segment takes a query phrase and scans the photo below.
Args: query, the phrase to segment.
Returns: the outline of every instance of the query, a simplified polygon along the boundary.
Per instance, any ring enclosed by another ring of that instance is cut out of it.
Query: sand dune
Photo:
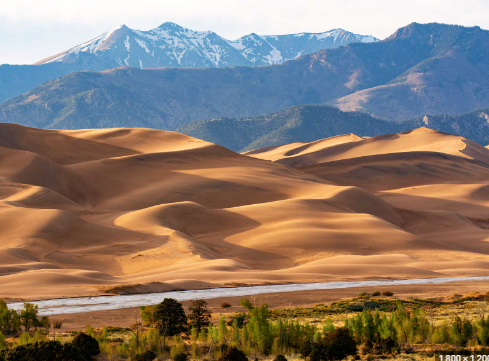
[[[228,285],[378,278],[427,277],[489,274],[489,170],[489,150],[465,139],[423,128],[404,133],[365,138],[350,134],[308,143],[297,143],[257,150],[240,155],[219,146],[177,133],[147,129],[111,129],[68,131],[41,130],[9,124],[0,125],[0,297],[45,298],[105,293],[143,292]]]
[[[258,158],[270,160],[290,166],[297,167],[326,162],[376,155],[405,152],[435,152],[459,156],[471,159],[475,159],[485,163],[489,162],[488,149],[474,142],[458,136],[451,135],[426,128],[420,128],[403,133],[382,135],[361,140],[352,141],[336,144],[332,142],[330,146],[326,140],[320,141],[326,146],[322,147],[315,147],[309,152],[302,151],[291,155],[288,144],[277,148],[272,152],[267,148],[248,152],[248,155]],[[300,146],[304,148],[305,144]]]

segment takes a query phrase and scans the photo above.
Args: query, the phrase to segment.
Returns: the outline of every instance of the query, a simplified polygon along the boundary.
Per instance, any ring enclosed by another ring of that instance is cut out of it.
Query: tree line
[[[257,360],[274,355],[276,361],[286,361],[286,356],[297,355],[308,361],[341,360],[348,356],[365,357],[372,355],[394,355],[413,344],[441,344],[462,347],[489,346],[489,318],[482,313],[478,319],[471,320],[458,317],[436,324],[419,308],[406,309],[401,301],[397,302],[391,312],[382,312],[366,308],[352,316],[347,316],[341,326],[335,326],[330,318],[320,323],[301,322],[284,317],[275,319],[266,304],[256,305],[247,299],[241,300],[241,305],[246,311],[227,316],[222,316],[215,322],[211,322],[211,313],[206,302],[202,300],[192,301],[186,313],[182,304],[176,300],[168,298],[154,306],[142,306],[131,328],[131,335],[128,340],[116,343],[111,340],[109,327],[96,331],[90,327],[71,342],[62,343],[48,340],[46,329],[41,328],[47,324],[46,318],[38,317],[36,306],[26,303],[20,313],[8,309],[5,303],[0,302],[0,329],[7,334],[21,333],[14,347],[7,348],[4,338],[0,340],[0,361],[14,361],[13,355],[25,353],[34,355],[42,348],[48,355],[55,351],[73,358],[59,360],[70,361],[88,360],[100,351],[111,360],[152,361],[158,356],[170,357],[173,361],[186,361],[192,359],[231,361]],[[90,355],[84,354],[76,358],[81,344],[85,347],[92,342]],[[31,360],[25,357],[17,360]]]

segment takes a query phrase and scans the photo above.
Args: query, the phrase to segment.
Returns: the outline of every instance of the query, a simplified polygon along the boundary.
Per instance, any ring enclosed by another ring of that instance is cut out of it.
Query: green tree
[[[287,361],[287,359],[282,355],[277,355],[274,360],[275,361]]]
[[[5,338],[2,332],[0,330],[0,350],[6,347],[7,345],[5,339]]]
[[[248,361],[248,359],[245,354],[234,346],[228,348],[227,349],[222,355],[219,359],[219,361]]]
[[[332,332],[325,335],[322,341],[322,344],[324,352],[325,360],[342,360],[348,356],[355,355],[357,351],[356,343],[350,334],[349,330],[346,328],[338,328]]]
[[[9,309],[6,302],[2,299],[0,299],[0,330],[7,334],[19,332],[20,328],[20,317],[18,313],[14,310]]]
[[[76,335],[72,342],[72,345],[80,349],[86,357],[88,360],[93,356],[100,354],[100,350],[98,342],[95,338],[85,333],[80,332]]]
[[[144,352],[144,353],[136,355],[134,359],[136,361],[153,361],[157,356],[155,353],[149,350],[148,350]]]
[[[0,359],[9,360],[19,360],[52,361],[87,361],[87,358],[83,354],[81,350],[70,343],[61,344],[59,341],[43,341],[41,342],[29,343],[0,351]]]
[[[322,340],[311,347],[304,347],[301,351],[302,358],[309,357],[310,361],[342,360],[348,356],[355,355],[357,352],[357,345],[354,338],[350,334],[350,330],[344,327],[342,328],[337,328],[332,332],[325,334]]]
[[[29,332],[31,328],[36,328],[38,323],[37,321],[38,307],[39,306],[26,302],[25,301],[24,306],[24,307],[21,311],[21,317],[22,323],[26,332]]]
[[[207,302],[203,300],[196,300],[191,302],[189,309],[190,313],[188,317],[190,325],[194,327],[199,333],[203,327],[207,327],[209,325],[211,318],[211,313],[207,306]]]
[[[165,298],[162,302],[155,307],[154,315],[154,319],[158,326],[160,333],[164,336],[172,336],[177,335],[186,330],[187,326],[187,317],[185,313],[181,303],[180,303],[174,299],[169,298]]]
[[[188,361],[188,355],[185,353],[180,353],[176,355],[175,354],[174,361]]]

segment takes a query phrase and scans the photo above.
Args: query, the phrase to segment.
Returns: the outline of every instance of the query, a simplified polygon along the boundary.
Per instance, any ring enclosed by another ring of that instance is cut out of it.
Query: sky
[[[169,21],[194,30],[211,30],[228,39],[235,39],[253,32],[260,34],[273,35],[303,32],[320,32],[338,28],[383,39],[399,28],[413,22],[425,23],[434,22],[473,26],[489,29],[489,0],[484,0],[0,0],[0,64],[30,64],[80,44],[122,24],[138,30],[149,30]]]

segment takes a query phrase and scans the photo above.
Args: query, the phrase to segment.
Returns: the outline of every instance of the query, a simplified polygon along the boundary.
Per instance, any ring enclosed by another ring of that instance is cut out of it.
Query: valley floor
[[[415,299],[449,298],[455,294],[463,295],[475,292],[484,292],[489,291],[489,282],[470,282],[468,283],[456,283],[432,285],[417,285],[382,287],[369,287],[347,289],[306,291],[279,294],[267,294],[254,296],[253,300],[258,304],[267,303],[271,309],[283,309],[301,307],[312,307],[318,304],[323,304],[327,305],[336,302],[353,298],[362,292],[367,292],[390,290],[394,293],[394,299]],[[139,307],[125,309],[80,313],[64,315],[53,315],[49,318],[54,321],[62,321],[63,325],[60,331],[80,331],[85,329],[87,325],[97,328],[102,328],[108,325],[115,327],[130,327],[134,322],[134,315],[139,312]],[[207,300],[209,307],[216,321],[222,315],[245,311],[240,305],[240,300],[246,297],[228,297]],[[228,308],[221,308],[222,302],[227,302],[232,306]],[[186,308],[190,305],[190,301],[181,302]]]

